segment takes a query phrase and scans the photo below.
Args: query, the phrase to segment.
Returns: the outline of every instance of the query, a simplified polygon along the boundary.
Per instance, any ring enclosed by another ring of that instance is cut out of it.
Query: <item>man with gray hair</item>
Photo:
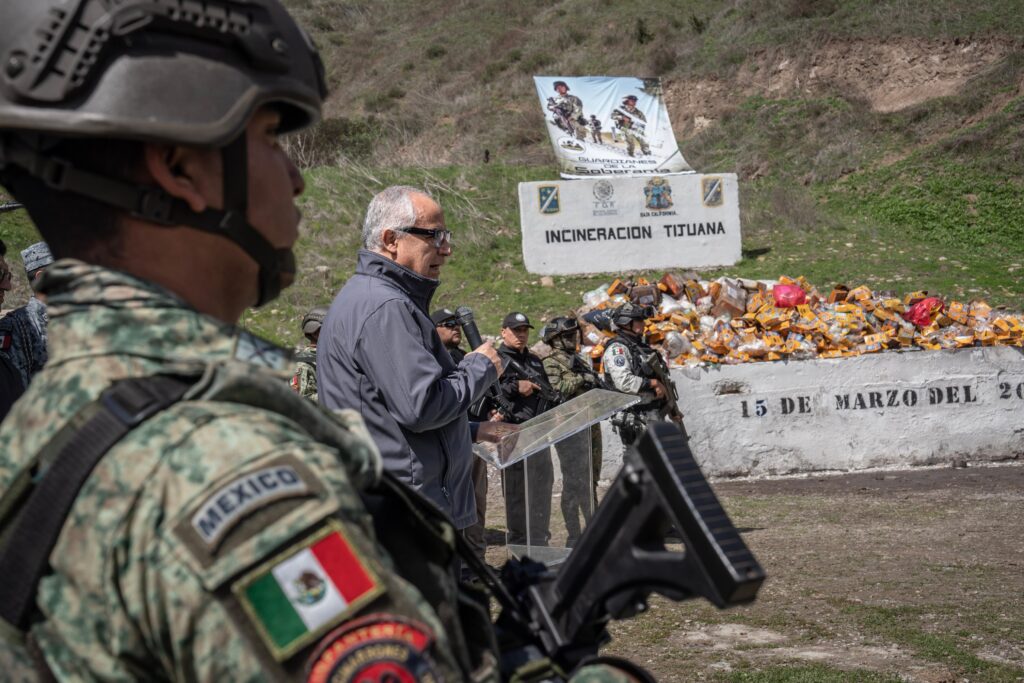
[[[363,226],[363,247],[359,253],[356,271],[336,297],[324,321],[317,350],[317,381],[321,405],[331,409],[349,408],[360,412],[383,457],[384,466],[402,481],[420,491],[447,513],[459,530],[477,522],[471,471],[473,452],[468,410],[498,378],[503,366],[492,344],[486,342],[456,364],[439,338],[429,312],[431,299],[438,286],[440,271],[452,253],[452,234],[446,227],[442,207],[423,190],[396,185],[379,192],[369,204]],[[502,429],[500,423],[473,424],[474,428],[488,432]]]
[[[33,294],[26,305],[12,311],[0,320],[0,352],[18,371],[23,387],[27,387],[33,376],[40,371],[47,361],[47,328],[48,320],[44,295],[37,291],[39,279],[48,266],[53,263],[54,259],[47,244],[43,242],[38,242],[21,251],[21,255]]]

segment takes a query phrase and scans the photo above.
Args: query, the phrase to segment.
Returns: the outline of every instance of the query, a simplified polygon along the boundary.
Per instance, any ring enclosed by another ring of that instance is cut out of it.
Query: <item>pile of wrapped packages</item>
[[[889,350],[922,349],[929,350],[998,345],[1024,346],[1024,315],[995,310],[983,301],[963,303],[915,291],[901,298],[889,291],[873,291],[864,285],[850,289],[840,284],[824,295],[802,277],[794,279],[782,277],[776,282],[729,278],[705,282],[692,273],[667,273],[658,281],[617,281],[584,294],[584,306],[576,312],[583,329],[585,351],[598,360],[611,333],[609,312],[625,301],[652,306],[656,314],[646,320],[647,341],[659,348],[670,364],[691,366],[706,363],[733,364],[764,361],[846,357]]]

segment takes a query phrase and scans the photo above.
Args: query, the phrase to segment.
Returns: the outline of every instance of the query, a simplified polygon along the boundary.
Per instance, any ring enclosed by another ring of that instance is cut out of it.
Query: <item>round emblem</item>
[[[601,201],[608,201],[614,194],[614,187],[611,182],[604,180],[600,180],[594,185],[593,192],[595,198]]]
[[[307,678],[308,683],[434,683],[440,680],[426,652],[434,639],[427,627],[395,615],[377,614],[357,620],[335,630],[323,639],[310,661]]]
[[[614,361],[615,365],[620,367],[625,366],[625,359],[622,355],[614,357]]]
[[[524,322],[526,321],[526,317],[522,314],[517,314],[516,316],[516,320],[520,322]]]

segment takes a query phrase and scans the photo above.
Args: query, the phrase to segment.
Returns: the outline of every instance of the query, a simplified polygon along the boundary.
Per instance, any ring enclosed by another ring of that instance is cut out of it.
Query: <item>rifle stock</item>
[[[694,459],[684,429],[666,422],[654,422],[627,455],[625,465],[603,500],[576,547],[556,574],[542,571],[543,566],[528,560],[510,562],[503,574],[528,617],[519,621],[531,625],[533,645],[569,670],[608,639],[605,627],[611,619],[628,618],[645,610],[650,593],[657,593],[676,601],[702,596],[721,609],[754,600],[766,575],[728,517]],[[683,552],[666,549],[665,538],[670,529],[683,538]]]

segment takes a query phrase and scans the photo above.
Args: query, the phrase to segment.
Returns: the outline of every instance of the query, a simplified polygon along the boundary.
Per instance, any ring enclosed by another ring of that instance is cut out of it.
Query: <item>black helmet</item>
[[[579,326],[577,320],[572,317],[559,316],[550,320],[541,330],[540,335],[542,340],[549,345],[551,341],[564,334],[572,333],[578,335],[579,331]]]
[[[329,307],[319,306],[309,310],[302,320],[302,329],[303,333],[306,337],[310,337],[318,332],[321,328],[323,322],[329,310]]]
[[[565,87],[567,91],[569,90],[569,86],[568,85],[565,81],[560,80],[553,82],[553,89],[557,90],[559,86],[561,86]]]
[[[652,306],[642,306],[631,302],[627,302],[614,309],[611,316],[614,327],[620,330],[628,330],[632,321],[637,320],[643,320],[652,317],[656,314],[656,309]]]
[[[56,190],[82,195],[159,225],[185,225],[223,235],[243,248],[260,267],[260,304],[278,294],[282,272],[295,272],[292,251],[275,248],[248,223],[246,127],[255,110],[270,105],[281,111],[281,133],[296,130],[317,122],[326,92],[322,64],[310,39],[277,0],[189,3],[169,0],[4,0],[0,5],[0,172],[7,166],[16,167]],[[60,137],[148,141],[221,148],[224,162],[224,209],[198,213],[157,187],[145,187],[80,169],[57,157],[50,149]]]

